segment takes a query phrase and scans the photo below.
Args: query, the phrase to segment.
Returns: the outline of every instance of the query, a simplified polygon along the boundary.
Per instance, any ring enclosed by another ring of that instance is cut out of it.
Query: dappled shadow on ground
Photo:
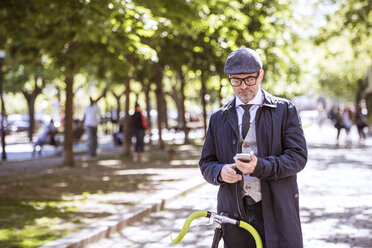
[[[0,197],[1,206],[0,217],[0,247],[37,247],[46,241],[62,235],[73,226],[76,228],[82,227],[88,223],[82,220],[84,219],[101,218],[109,215],[109,213],[102,212],[98,213],[86,213],[82,211],[76,212],[78,205],[70,204],[66,204],[62,202],[44,199],[33,199],[32,201],[20,198],[8,198]],[[69,223],[65,223],[67,219]]]
[[[349,166],[361,168],[372,169],[372,160],[368,157],[370,156],[371,148],[369,147],[358,148],[348,149],[330,149],[325,146],[324,147],[320,146],[309,146],[309,159],[315,162],[318,169],[323,170],[337,166]],[[323,151],[327,151],[326,153]]]
[[[347,234],[334,234],[336,235],[331,235],[326,239],[323,240],[326,242],[332,244],[343,244],[350,245],[349,247],[369,248],[371,247],[372,240],[371,237],[367,236],[363,237],[353,237]]]
[[[349,146],[345,145],[340,145],[325,143],[308,143],[307,146],[310,149],[314,149],[312,148],[319,149],[329,149],[340,150],[344,150],[346,151],[352,149],[356,149],[365,150],[369,148],[368,146],[354,145]]]
[[[345,208],[343,212],[327,212],[326,209],[320,208],[302,208],[301,211],[305,212],[307,217],[301,220],[305,223],[309,223],[317,221],[326,219],[331,220],[331,219],[336,220],[335,224],[336,226],[341,225],[347,225],[351,228],[360,229],[372,229],[372,212],[368,211],[371,208],[368,206],[361,207],[349,208]]]
[[[372,213],[369,206],[359,206],[361,207],[346,208],[341,212],[331,212],[324,208],[302,208],[303,216],[302,221],[305,225],[323,222],[323,225],[329,227],[327,228],[333,230],[329,233],[325,233],[318,239],[330,244],[343,244],[350,245],[350,247],[370,247],[372,240],[367,231],[372,229]]]
[[[165,173],[163,169],[193,168],[197,168],[200,151],[195,146],[187,145],[176,147],[177,160],[169,161],[166,152],[156,150],[148,152],[148,162],[133,162],[128,158],[117,157],[103,160],[83,161],[79,162],[73,167],[60,167],[44,170],[40,170],[39,174],[30,178],[25,175],[19,175],[0,182],[0,196],[20,197],[25,199],[35,197],[59,200],[66,196],[83,194],[85,192],[92,194],[97,193],[103,194],[113,192],[132,192],[146,188],[151,188],[163,180],[167,181],[166,177],[158,176]]]
[[[167,209],[160,214],[158,213],[152,214],[150,218],[146,218],[140,223],[136,223],[130,227],[122,230],[115,235],[120,239],[125,240],[123,246],[128,245],[127,247],[140,248],[149,247],[164,247],[171,246],[171,233],[174,239],[182,228],[183,223],[176,223],[168,220],[173,220],[180,219],[184,221],[195,209],[191,208],[183,208],[181,209]],[[208,248],[212,245],[213,226],[209,225],[205,225],[197,226],[197,223],[205,222],[206,218],[199,220],[195,220],[192,224],[187,234],[181,242],[175,247],[189,247]],[[140,226],[146,226],[148,235],[144,236],[144,232],[141,232],[141,236],[134,231],[142,227]],[[204,241],[204,244],[200,243]]]
[[[169,161],[167,151],[151,150],[147,152],[149,161],[138,163],[131,162],[130,158],[124,158],[119,155],[101,159],[76,161],[75,167],[55,167],[33,172],[32,176],[24,175],[17,175],[13,177],[4,178],[0,182],[0,228],[9,233],[0,240],[0,247],[21,247],[20,243],[22,239],[30,240],[31,236],[13,235],[34,227],[38,235],[32,234],[36,244],[28,247],[37,247],[49,240],[60,236],[67,231],[85,226],[91,222],[114,213],[122,212],[145,199],[158,189],[171,188],[171,183],[184,179],[189,169],[194,170],[198,167],[197,163],[200,155],[199,147],[193,146],[173,146],[177,155],[176,160]],[[53,223],[56,227],[50,228],[49,223]],[[41,238],[44,234],[50,236]]]
[[[370,158],[372,147],[344,149],[337,149],[318,146],[314,146],[309,149],[309,160],[307,165],[303,171],[298,175],[299,179],[299,186],[302,197],[300,201],[302,226],[303,230],[305,247],[371,247],[372,241],[371,235],[372,225],[371,196],[370,185],[372,173],[372,162]]]
[[[214,229],[213,225],[197,225],[202,223],[207,224],[208,218],[199,218],[192,221],[189,231],[178,245],[173,245],[171,241],[171,233],[173,238],[177,236],[181,229],[185,221],[190,214],[196,211],[203,210],[207,210],[215,212],[216,202],[216,196],[218,188],[210,185],[204,185],[193,192],[188,194],[182,198],[165,205],[165,209],[163,211],[152,213],[139,222],[136,222],[118,232],[111,234],[109,238],[99,241],[99,243],[88,245],[87,248],[110,247],[152,248],[167,247],[191,247],[206,248],[211,247]],[[223,242],[222,240],[219,247],[223,247]]]

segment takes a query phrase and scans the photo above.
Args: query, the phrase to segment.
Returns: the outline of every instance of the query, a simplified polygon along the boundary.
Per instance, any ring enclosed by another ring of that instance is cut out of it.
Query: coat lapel
[[[232,128],[238,140],[239,136],[239,134],[238,121],[235,106],[235,98],[225,105],[224,110],[225,115],[228,122]]]

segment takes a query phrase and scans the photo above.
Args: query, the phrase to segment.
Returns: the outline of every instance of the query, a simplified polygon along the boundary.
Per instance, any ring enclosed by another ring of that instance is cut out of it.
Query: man
[[[225,70],[236,97],[211,116],[209,126],[200,161],[200,169],[205,179],[210,183],[219,186],[217,211],[250,223],[259,233],[266,248],[298,248],[303,247],[302,236],[299,213],[299,195],[296,174],[303,169],[307,161],[307,152],[306,143],[298,114],[294,105],[286,99],[274,97],[259,87],[265,73],[259,55],[251,49],[242,47],[229,55],[225,63]],[[232,248],[242,248],[255,247],[254,239],[247,231],[227,223],[223,228],[223,236],[225,247]],[[234,158],[236,154],[241,152],[250,154],[252,160],[244,162]]]
[[[98,143],[97,138],[97,127],[99,123],[100,117],[100,112],[98,107],[96,103],[98,101],[94,101],[90,96],[90,105],[85,107],[84,110],[84,116],[83,121],[86,127],[86,129],[88,140],[88,153],[90,157],[92,157],[96,156],[96,151]]]

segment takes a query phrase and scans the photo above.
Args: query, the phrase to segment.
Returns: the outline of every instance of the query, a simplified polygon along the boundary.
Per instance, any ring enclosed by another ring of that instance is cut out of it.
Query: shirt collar
[[[261,89],[258,89],[256,96],[250,101],[246,104],[261,105],[262,105],[263,101],[263,95]],[[241,105],[246,105],[237,97],[235,97],[235,106],[237,107]]]

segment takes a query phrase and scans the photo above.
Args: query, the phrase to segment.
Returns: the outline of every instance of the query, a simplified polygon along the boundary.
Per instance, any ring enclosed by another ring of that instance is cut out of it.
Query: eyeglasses
[[[230,83],[233,87],[237,87],[241,85],[244,80],[245,85],[248,86],[254,86],[257,82],[257,80],[259,76],[259,74],[256,75],[258,76],[251,76],[244,78],[229,78]]]

